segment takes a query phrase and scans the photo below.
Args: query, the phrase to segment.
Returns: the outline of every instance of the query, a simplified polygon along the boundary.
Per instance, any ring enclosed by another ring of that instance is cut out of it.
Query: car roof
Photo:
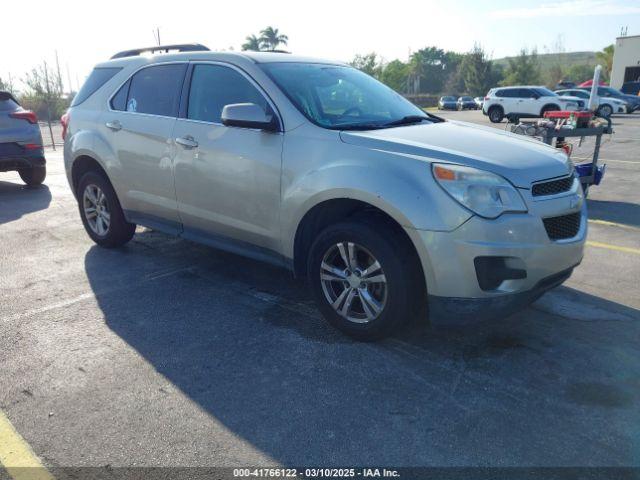
[[[102,62],[95,66],[99,68],[124,66],[132,64],[142,65],[147,64],[181,61],[217,61],[235,63],[251,63],[255,64],[266,63],[310,63],[347,66],[344,62],[290,54],[279,52],[223,52],[201,51],[192,51],[188,52],[161,53],[149,55],[135,55],[117,58]]]

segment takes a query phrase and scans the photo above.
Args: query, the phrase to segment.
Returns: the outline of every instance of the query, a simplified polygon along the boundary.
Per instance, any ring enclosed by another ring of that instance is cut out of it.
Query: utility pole
[[[154,39],[159,47],[161,44],[160,34],[160,30],[157,26],[155,30],[153,30]]]
[[[45,81],[46,95],[47,117],[47,121],[51,139],[52,145],[53,150],[56,150],[54,137],[53,135],[51,123],[51,110],[50,106],[51,96],[51,89],[49,81],[48,67],[46,61],[43,62],[44,66]]]

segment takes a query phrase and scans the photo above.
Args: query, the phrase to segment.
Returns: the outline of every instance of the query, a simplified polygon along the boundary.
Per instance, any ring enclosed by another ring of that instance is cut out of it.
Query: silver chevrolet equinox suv
[[[460,323],[514,312],[566,280],[582,259],[587,227],[585,203],[572,165],[564,153],[540,142],[497,130],[440,118],[427,114],[375,79],[344,64],[281,53],[213,53],[200,45],[190,44],[126,51],[95,67],[64,119],[66,172],[87,234],[101,247],[118,247],[132,239],[136,224],[289,268],[299,277],[307,278],[321,312],[331,324],[357,339],[370,340],[388,335],[410,318],[429,313],[432,323]]]

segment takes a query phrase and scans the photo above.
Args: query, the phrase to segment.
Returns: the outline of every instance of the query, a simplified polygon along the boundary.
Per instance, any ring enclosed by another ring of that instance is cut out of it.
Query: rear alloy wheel
[[[600,117],[605,118],[609,118],[613,113],[613,108],[609,105],[605,104],[605,105],[600,106],[597,113]]]
[[[501,107],[496,106],[492,107],[488,110],[488,112],[489,120],[493,123],[501,123],[504,117],[504,112]]]
[[[416,262],[410,259],[405,240],[383,223],[379,224],[369,222],[351,221],[330,226],[321,233],[311,247],[308,262],[309,279],[317,303],[325,318],[335,327],[358,340],[369,341],[388,336],[408,320],[418,299],[422,299],[416,268]]]
[[[46,177],[46,166],[39,166],[35,167],[17,170],[21,178],[29,187],[33,187],[41,185],[44,181]]]
[[[96,172],[89,172],[82,177],[78,186],[78,201],[81,218],[85,229],[94,242],[103,247],[118,247],[128,242],[134,236],[136,225],[126,221],[125,217],[113,188],[103,175]]]

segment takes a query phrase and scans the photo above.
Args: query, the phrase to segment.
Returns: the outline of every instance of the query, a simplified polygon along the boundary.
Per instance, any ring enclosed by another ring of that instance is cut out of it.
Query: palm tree
[[[261,35],[260,39],[264,46],[269,50],[275,50],[280,44],[287,45],[288,39],[288,35],[280,34],[278,29],[270,26],[261,31]]]
[[[241,47],[243,51],[261,51],[263,46],[262,39],[255,36],[256,35],[251,35],[246,37],[246,41]]]
[[[596,56],[598,60],[604,64],[603,66],[608,75],[612,74],[611,73],[614,53],[614,46],[613,44],[604,48],[602,52],[597,52]]]

